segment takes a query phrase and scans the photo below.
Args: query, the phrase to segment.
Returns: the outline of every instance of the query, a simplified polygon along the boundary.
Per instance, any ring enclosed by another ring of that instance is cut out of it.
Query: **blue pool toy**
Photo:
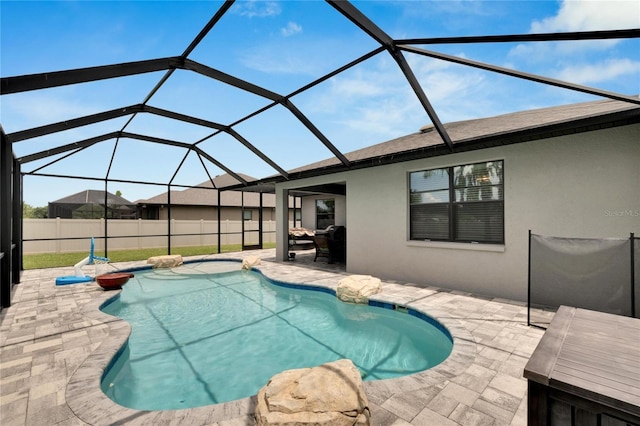
[[[85,275],[81,268],[86,265],[92,265],[98,263],[108,263],[109,259],[105,257],[94,256],[94,248],[95,244],[93,236],[91,240],[90,252],[88,256],[79,262],[74,266],[75,275],[58,277],[56,279],[56,285],[63,285],[87,282],[89,282],[93,279],[90,277]]]
[[[86,282],[90,282],[92,277],[88,276],[62,276],[56,278],[56,285],[63,285],[81,283]]]

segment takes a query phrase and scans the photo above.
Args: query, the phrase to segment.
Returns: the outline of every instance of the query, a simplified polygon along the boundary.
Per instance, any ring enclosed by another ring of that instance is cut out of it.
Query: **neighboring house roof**
[[[640,123],[640,106],[627,102],[611,100],[603,100],[517,112],[493,117],[447,123],[445,127],[453,143],[454,152],[482,149],[497,146],[541,139],[568,134],[594,130],[599,128],[612,127],[634,123]],[[307,165],[288,171],[290,180],[298,179],[343,171],[448,154],[452,153],[447,147],[438,133],[430,126],[425,126],[421,131],[351,152],[344,155],[352,163],[348,169],[334,157]],[[273,176],[249,184],[264,192],[275,183],[285,180],[278,176]],[[242,189],[238,184],[228,189]]]
[[[51,204],[98,204],[103,205],[105,202],[105,191],[97,190],[86,190],[48,203]],[[107,192],[107,204],[126,205],[131,205],[135,204],[124,198],[114,194]]]
[[[171,204],[175,206],[179,205],[190,206],[217,206],[218,197],[217,190],[212,188],[219,188],[233,185],[239,183],[236,179],[227,174],[216,176],[213,180],[213,184],[209,181],[204,182],[192,188],[177,191],[171,190]],[[243,205],[243,193],[236,191],[222,191],[220,197],[221,207],[239,207]],[[150,198],[138,200],[137,204],[165,205],[168,204],[168,191]],[[244,207],[257,207],[260,205],[259,194],[255,193],[244,193]],[[263,198],[263,207],[275,207],[275,196],[272,194],[265,194]],[[257,180],[247,175],[238,174],[248,182]]]

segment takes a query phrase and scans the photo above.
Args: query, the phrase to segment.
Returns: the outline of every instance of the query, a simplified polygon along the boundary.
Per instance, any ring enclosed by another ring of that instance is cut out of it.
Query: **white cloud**
[[[606,52],[620,42],[620,40],[610,39],[608,40],[578,40],[574,41],[550,42],[531,44],[521,44],[512,49],[509,53],[509,57],[525,59],[529,62],[546,62],[553,58],[560,59],[568,59],[572,55],[581,55],[602,52]]]
[[[10,131],[20,130],[61,121],[71,118],[79,117],[95,113],[102,109],[99,107],[82,105],[72,101],[57,97],[49,96],[45,94],[28,94],[29,96],[22,96],[8,97],[2,100],[3,117],[3,121],[12,123],[16,128]],[[6,118],[9,114],[11,118]]]
[[[519,69],[517,61],[524,62],[537,68],[536,72],[579,84],[587,84],[607,82],[613,83],[616,78],[638,72],[637,61],[629,55],[633,55],[633,49],[628,50],[629,40],[614,39],[610,40],[587,40],[520,44],[509,51],[510,63]],[[531,22],[531,33],[590,31],[639,28],[640,24],[640,3],[636,0],[561,0],[557,14]]]
[[[323,38],[284,37],[276,39],[270,39],[252,45],[246,49],[234,52],[244,67],[266,73],[307,75],[315,78],[345,64],[336,58],[336,49],[344,48],[344,41],[327,37]],[[341,51],[341,56],[348,57]]]
[[[382,74],[378,73],[374,76],[368,73],[357,72],[353,77],[347,78],[336,78],[333,82],[332,92],[335,94],[339,94],[342,99],[350,99],[364,97],[370,97],[383,95],[387,92],[384,86],[384,82],[387,78]]]
[[[264,1],[250,0],[246,1],[236,2],[234,12],[240,15],[251,18],[256,17],[260,18],[274,16],[281,14],[281,7],[277,2],[269,1]]]
[[[433,102],[445,102],[450,99],[455,99],[454,103],[458,103],[461,99],[465,99],[468,92],[473,90],[482,83],[482,77],[474,73],[455,73],[450,71],[448,72],[442,72],[432,73],[421,79],[423,89]]]
[[[288,37],[302,32],[302,26],[294,22],[289,21],[286,27],[281,29],[281,34],[286,37]]]
[[[331,80],[331,86],[324,92],[314,94],[312,103],[305,107],[321,113],[360,135],[372,135],[381,140],[416,131],[430,120],[426,112],[394,61],[381,59],[372,67],[363,67]],[[481,94],[485,83],[482,73],[463,67],[449,64],[445,62],[413,55],[408,57],[412,69],[428,98],[434,107],[441,121],[448,122],[491,114],[487,107],[489,103]]]
[[[242,52],[238,54],[240,62],[247,68],[270,74],[303,74],[314,75],[321,66],[321,59],[316,56],[312,57],[305,55],[295,55],[289,54],[289,51],[275,50],[274,45],[270,45],[254,49],[254,50]],[[273,55],[274,50],[280,55]]]
[[[415,114],[415,110],[419,109],[419,105],[415,98],[409,99],[411,91],[405,82],[395,62],[380,56],[377,61],[366,63],[331,79],[317,88],[305,98],[304,110],[310,112],[325,121],[332,123],[329,127],[346,129],[340,132],[343,137],[345,131],[358,135],[361,140],[364,135],[375,136],[374,142],[398,135],[397,125],[406,124],[408,115]]]
[[[498,112],[492,104],[495,96],[494,90],[487,90],[488,84],[487,74],[472,68],[443,61],[418,56],[410,59],[411,66],[426,95],[434,107],[439,117],[442,122],[449,122],[492,115]],[[458,53],[458,57],[466,56]]]
[[[361,134],[370,134],[382,139],[397,136],[402,133],[406,133],[406,130],[401,130],[406,123],[412,121],[411,116],[416,115],[416,111],[419,111],[419,105],[416,99],[404,101],[402,97],[387,99],[367,103],[363,102],[361,106],[355,109],[348,119],[341,120],[347,127]],[[417,131],[416,127],[413,131]]]
[[[571,81],[580,84],[593,84],[621,77],[622,76],[640,72],[640,61],[633,61],[629,59],[612,59],[604,62],[593,64],[587,64],[575,65],[564,68],[561,72],[559,72],[557,77],[566,81]]]
[[[342,73],[329,80],[328,84],[319,88],[323,91],[314,93],[313,102],[313,108],[319,111],[332,112],[339,110],[344,110],[348,108],[361,106],[363,102],[369,102],[393,95],[397,96],[398,91],[403,89],[398,84],[398,77],[399,71],[394,61],[387,61],[382,57],[376,63],[363,64],[347,72]]]
[[[636,0],[563,0],[557,15],[533,22],[531,26],[531,32],[535,33],[546,32],[571,31],[588,31],[622,29],[637,28],[640,24],[640,3]]]
[[[636,28],[640,27],[640,3],[636,0],[563,0],[556,15],[532,22],[530,32],[533,33],[594,31]],[[524,58],[530,61],[544,60],[545,57],[562,56],[574,53],[594,51],[604,51],[620,43],[621,39],[611,39],[607,40],[589,40],[548,43],[520,44],[510,51],[509,56]]]
[[[449,0],[445,1],[432,1],[430,2],[420,1],[398,2],[393,4],[397,7],[402,8],[405,15],[412,16],[428,16],[436,14],[445,14],[454,15],[458,19],[462,16],[479,16],[488,14],[485,9],[486,5],[485,2],[476,0]]]

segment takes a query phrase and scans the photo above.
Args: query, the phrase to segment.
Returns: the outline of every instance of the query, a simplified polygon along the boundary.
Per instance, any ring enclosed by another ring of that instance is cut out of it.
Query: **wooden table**
[[[640,425],[640,319],[626,317],[571,307],[561,306],[524,369],[524,377],[528,379],[528,426],[541,425]]]

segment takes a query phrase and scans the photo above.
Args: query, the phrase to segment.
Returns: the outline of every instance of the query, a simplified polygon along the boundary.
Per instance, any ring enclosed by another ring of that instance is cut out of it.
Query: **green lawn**
[[[87,252],[75,252],[71,253],[62,253],[58,254],[52,253],[23,255],[23,265],[25,270],[49,268],[67,266],[73,266],[87,256]],[[154,249],[126,250],[109,251],[108,256],[110,262],[118,262],[140,260],[145,260],[152,256],[167,255],[167,248],[152,248]],[[183,256],[188,256],[212,254],[217,253],[217,246],[198,246],[196,247],[172,247],[172,254],[179,254]],[[238,252],[242,250],[241,245],[227,245],[222,247],[222,252]],[[265,243],[263,248],[274,248],[276,243]],[[96,256],[104,256],[104,253],[96,253]]]

